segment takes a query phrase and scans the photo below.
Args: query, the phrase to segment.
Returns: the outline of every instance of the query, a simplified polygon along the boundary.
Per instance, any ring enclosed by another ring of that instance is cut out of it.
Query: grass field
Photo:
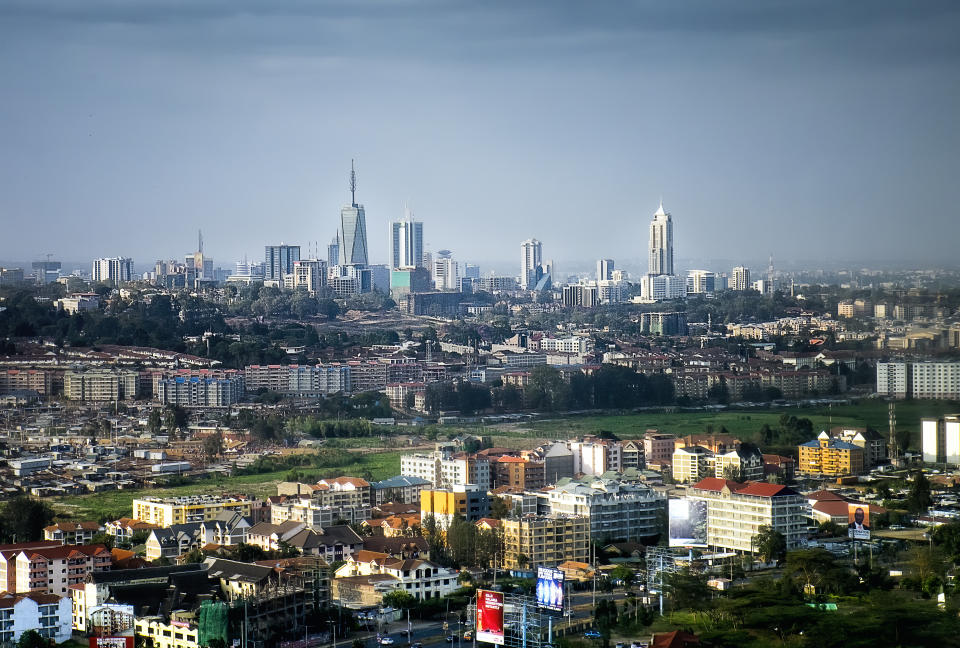
[[[495,445],[510,447],[529,447],[530,441],[567,438],[608,431],[623,439],[640,438],[649,428],[680,436],[705,432],[710,425],[717,433],[722,428],[743,440],[756,441],[756,435],[765,423],[776,429],[783,414],[811,419],[815,431],[841,425],[873,428],[885,435],[889,431],[887,402],[875,400],[864,400],[847,405],[733,409],[715,412],[681,410],[615,415],[592,415],[560,417],[527,423],[507,424],[483,428],[483,433],[491,435]],[[897,428],[913,432],[915,448],[919,441],[919,424],[922,417],[960,412],[960,403],[939,401],[903,401],[896,404]],[[462,430],[476,434],[482,433],[480,428]]]
[[[133,499],[145,496],[162,496],[240,493],[262,497],[276,494],[276,485],[283,480],[289,471],[285,470],[263,474],[213,478],[178,487],[112,491],[103,493],[55,498],[51,502],[56,513],[74,520],[107,520],[131,515]],[[373,481],[400,474],[400,451],[357,454],[353,462],[336,468],[312,469],[302,469],[308,478],[313,479],[343,475],[369,476]]]

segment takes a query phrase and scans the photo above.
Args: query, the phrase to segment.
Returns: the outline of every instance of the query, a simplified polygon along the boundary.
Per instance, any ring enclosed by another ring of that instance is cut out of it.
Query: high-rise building
[[[293,266],[293,272],[289,274],[285,277],[285,287],[289,287],[295,290],[299,288],[303,288],[307,290],[309,294],[315,295],[323,289],[327,284],[327,272],[326,263],[322,260],[312,259],[294,261]]]
[[[742,266],[733,267],[732,276],[732,284],[731,289],[737,291],[745,291],[751,288],[750,273],[749,268]]]
[[[423,226],[421,222],[413,220],[413,214],[409,209],[405,209],[404,219],[391,223],[391,240],[392,262],[391,269],[407,269],[420,267],[423,261]]]
[[[206,281],[214,281],[213,258],[204,254],[202,232],[198,230],[198,248],[196,252],[185,255],[185,268],[193,271],[192,275],[195,280]]]
[[[692,270],[688,272],[687,281],[687,294],[711,294],[717,291],[717,278],[715,273],[704,270]]]
[[[613,279],[614,263],[613,259],[601,259],[597,261],[597,281],[611,280]]]
[[[480,278],[479,265],[467,263],[464,268],[464,272],[463,274],[464,278],[472,279],[476,279]]]
[[[656,275],[674,275],[673,247],[673,225],[671,215],[663,210],[662,200],[650,225],[649,248],[649,274]]]
[[[948,415],[940,418],[921,418],[921,434],[923,462],[928,463],[943,463],[955,465],[960,465],[960,415]]]
[[[536,285],[540,277],[542,270],[542,245],[540,241],[536,239],[529,239],[521,242],[521,261],[520,286],[522,290],[532,290]]]
[[[340,245],[339,230],[327,248],[327,259],[328,267],[333,267],[339,265],[340,253]]]
[[[92,279],[96,282],[103,282],[118,285],[123,282],[127,282],[131,281],[132,273],[132,259],[123,257],[116,257],[112,258],[101,258],[94,260],[92,270]]]
[[[351,205],[341,208],[340,265],[366,266],[369,262],[364,207],[356,202],[355,196],[356,186],[356,176],[352,160],[351,163],[350,185],[351,195]]]
[[[265,246],[265,252],[264,275],[265,280],[271,280],[282,281],[284,275],[293,274],[294,263],[300,260],[300,246],[281,244],[279,245],[269,245]]]
[[[453,259],[450,250],[442,250],[437,253],[437,257],[434,261],[433,276],[434,285],[435,289],[444,291],[451,290],[458,290],[459,284],[459,280],[458,263]]]

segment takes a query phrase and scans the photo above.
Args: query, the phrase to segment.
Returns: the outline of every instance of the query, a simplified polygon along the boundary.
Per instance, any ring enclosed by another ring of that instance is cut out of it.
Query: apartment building
[[[460,484],[475,484],[484,489],[491,488],[491,467],[488,458],[464,453],[454,453],[445,448],[429,454],[410,454],[401,456],[401,475],[425,479],[436,487],[442,488]]]
[[[544,494],[551,515],[584,516],[589,518],[591,526],[591,538],[601,541],[637,541],[660,533],[660,521],[666,507],[666,500],[663,495],[646,486],[637,484],[626,484],[613,480],[591,479],[582,481],[573,481],[547,489]]]
[[[347,393],[351,391],[351,373],[350,366],[345,364],[315,365],[252,365],[245,367],[244,371],[247,388],[252,391],[263,389],[301,398],[314,398],[336,393]]]
[[[0,394],[29,390],[35,391],[41,396],[49,396],[53,390],[53,372],[40,369],[6,369],[0,371]]]
[[[621,470],[631,469],[640,470],[646,468],[644,445],[643,440],[630,440],[622,443],[621,452]]]
[[[363,550],[346,558],[346,562],[336,570],[332,583],[335,597],[345,583],[343,579],[349,579],[357,577],[384,577],[392,587],[388,588],[404,590],[418,600],[426,600],[447,596],[459,587],[457,582],[458,572],[425,560],[415,559],[397,559],[388,554]]]
[[[161,527],[168,527],[173,525],[212,520],[225,511],[232,511],[249,518],[255,503],[251,500],[237,497],[225,497],[210,495],[186,496],[166,498],[150,497],[134,499],[132,503],[132,518]]]
[[[713,462],[714,454],[706,448],[698,446],[690,446],[686,447],[679,447],[675,449],[671,458],[673,480],[678,483],[693,483],[708,475],[712,474],[714,470]]]
[[[0,592],[0,645],[9,646],[15,645],[23,633],[29,630],[35,630],[46,640],[56,644],[68,641],[71,637],[71,603],[69,597],[37,592],[21,593]]]
[[[104,531],[104,527],[96,522],[59,522],[44,528],[44,540],[57,540],[65,545],[74,545],[90,543],[95,535]]]
[[[544,566],[554,567],[567,560],[590,562],[590,519],[584,516],[532,516],[504,519],[501,524],[504,544],[504,555],[503,566],[508,569]]]
[[[473,484],[458,484],[446,489],[422,489],[421,494],[421,521],[426,520],[429,516],[433,517],[439,527],[448,528],[454,517],[458,515],[468,521],[476,521],[489,515],[489,499],[487,495],[487,489]]]
[[[244,373],[234,370],[220,372],[192,371],[163,376],[155,379],[154,397],[157,402],[163,405],[170,405],[188,408],[211,408],[228,407],[243,400],[246,392]]]
[[[940,399],[960,399],[960,362],[877,362],[877,393],[881,396],[887,396],[897,398]]]
[[[864,468],[869,469],[887,460],[887,440],[876,431],[865,427],[854,428],[838,426],[833,428],[829,432],[830,436],[857,446],[864,450]]]
[[[526,490],[534,490],[543,487],[545,483],[545,469],[544,462],[521,457],[507,456],[500,456],[494,463],[494,475],[493,484],[494,488],[506,486],[513,489]]]
[[[660,433],[652,430],[648,430],[643,438],[645,460],[648,464],[652,462],[669,464],[672,460],[672,456],[675,449],[675,436],[668,434]]]
[[[17,593],[36,592],[66,596],[71,585],[82,582],[89,573],[111,570],[111,552],[103,545],[63,545],[61,546],[18,550],[9,555],[5,552],[0,553],[0,562],[6,563],[4,567],[8,578],[8,588],[11,584],[9,579],[10,573],[14,575],[11,592]]]
[[[921,418],[921,436],[922,454],[924,463],[960,465],[960,415],[948,415],[940,418]]]
[[[802,474],[843,476],[861,474],[864,470],[864,449],[847,442],[832,438],[825,432],[821,432],[816,439],[799,445],[798,449],[799,453],[798,471]]]
[[[707,543],[711,548],[750,552],[755,552],[754,539],[762,526],[769,526],[785,535],[788,550],[796,549],[806,545],[807,503],[803,496],[786,486],[759,482],[740,483],[716,478],[706,478],[695,484],[690,491],[690,498],[707,501]]]
[[[568,444],[573,453],[575,474],[594,475],[598,476],[609,471],[619,472],[622,468],[622,448],[620,442],[603,439],[587,438],[581,441],[573,441]]]
[[[89,369],[85,370],[69,370],[64,373],[64,397],[69,400],[85,402],[102,402],[122,400],[131,400],[137,397],[139,382],[139,375],[136,371],[101,369]]]
[[[420,503],[420,492],[423,488],[432,486],[430,481],[417,477],[399,475],[371,484],[372,500],[372,505],[379,506],[387,502],[408,503]]]

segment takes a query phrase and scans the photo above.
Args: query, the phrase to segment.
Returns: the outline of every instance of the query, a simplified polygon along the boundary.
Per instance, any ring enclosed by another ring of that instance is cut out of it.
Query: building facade
[[[502,526],[504,549],[503,567],[507,569],[546,567],[554,567],[567,560],[582,562],[590,562],[590,520],[584,516],[534,516],[503,519]]]

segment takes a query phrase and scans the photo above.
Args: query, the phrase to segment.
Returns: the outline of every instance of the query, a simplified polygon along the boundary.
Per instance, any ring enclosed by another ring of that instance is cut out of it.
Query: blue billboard
[[[539,567],[537,573],[536,596],[537,606],[542,609],[557,612],[562,612],[564,605],[564,572],[551,568]]]

